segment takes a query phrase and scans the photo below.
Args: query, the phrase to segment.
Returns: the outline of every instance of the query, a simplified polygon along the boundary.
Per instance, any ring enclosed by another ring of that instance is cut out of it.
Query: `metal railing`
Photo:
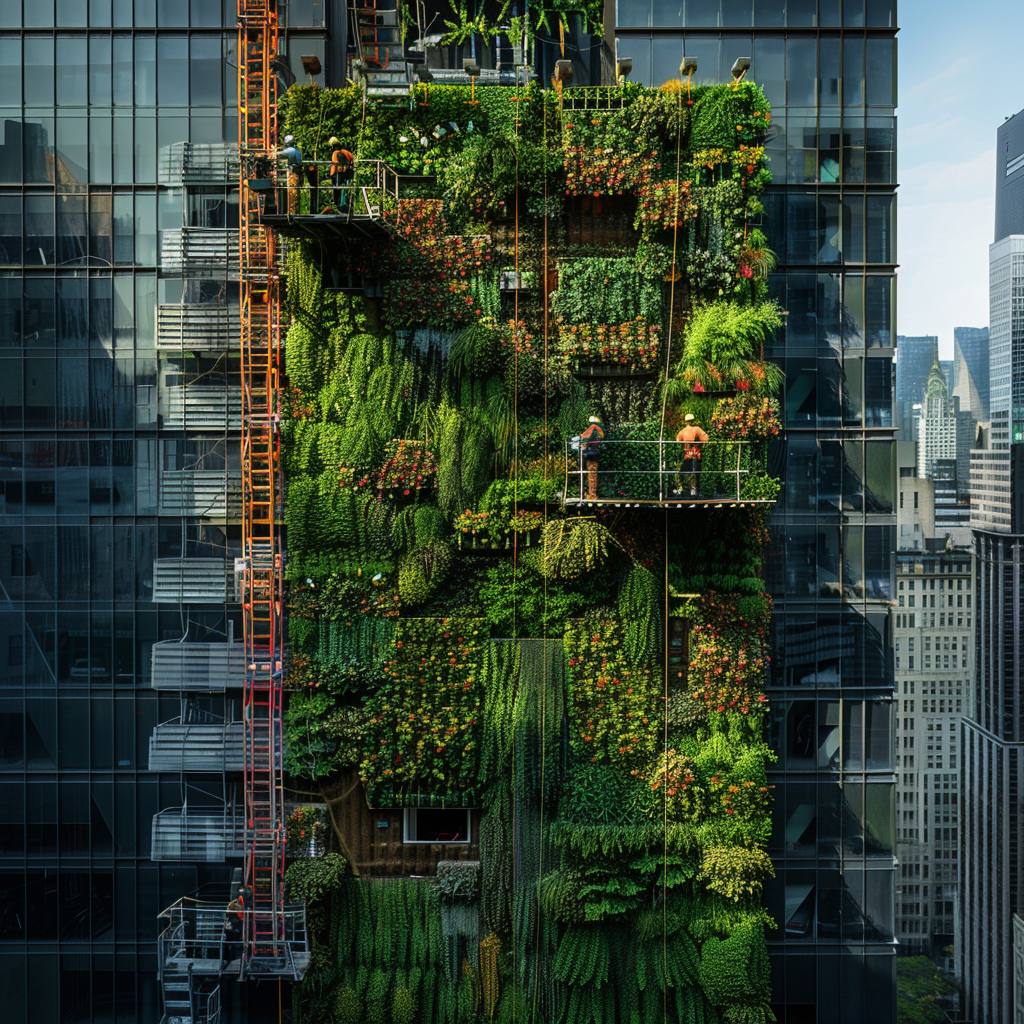
[[[156,559],[153,563],[153,589],[152,600],[157,603],[171,603],[192,602],[201,603],[231,601],[237,600],[237,580],[232,562],[223,558],[185,557]]]
[[[238,349],[241,325],[240,312],[238,305],[211,303],[158,304],[156,315],[156,344],[159,351],[185,351],[218,352]]]
[[[189,227],[166,229],[161,233],[160,246],[160,266],[163,271],[190,277],[206,277],[236,281],[239,279],[239,243],[238,230],[231,228]]]
[[[158,184],[177,187],[183,184],[217,184],[224,183],[237,184],[240,162],[237,144],[219,143],[195,143],[186,141],[174,143],[160,149],[158,156]]]
[[[650,504],[729,503],[766,503],[775,499],[761,496],[749,483],[755,479],[767,477],[766,446],[763,442],[734,441],[681,442],[674,440],[605,440],[595,443],[574,439],[566,443],[566,472],[565,503],[572,505],[598,502]]]
[[[220,643],[180,642],[171,640],[153,643],[151,658],[151,687],[160,690],[191,691],[222,691],[228,688],[242,688],[245,680],[245,648],[243,643]]]
[[[401,176],[381,160],[356,160],[349,174],[336,183],[328,176],[332,161],[326,160],[304,160],[301,169],[290,167],[282,160],[279,164],[273,209],[264,206],[264,215],[316,215],[326,212],[330,215],[378,220],[381,216],[385,201],[398,200]]]
[[[305,906],[289,903],[274,914],[274,941],[264,948],[257,944],[250,949],[244,949],[242,936],[253,933],[248,920],[255,913],[222,903],[204,902],[186,898],[176,902],[158,915],[164,926],[158,938],[158,965],[161,981],[192,972],[199,974],[219,974],[229,970],[238,970],[240,977],[246,969],[254,976],[278,976],[301,980],[309,961]]]
[[[245,853],[245,821],[243,815],[231,813],[224,809],[210,808],[173,808],[158,812],[152,819],[150,859],[154,861],[182,861],[212,863],[222,863],[229,858],[242,858]]]
[[[235,517],[241,514],[242,483],[241,473],[224,470],[161,470],[158,479],[158,514],[177,516],[186,515],[219,518]]]
[[[243,727],[241,722],[212,724],[183,722],[179,719],[157,725],[150,737],[148,766],[150,771],[199,772],[241,772],[244,766]]]

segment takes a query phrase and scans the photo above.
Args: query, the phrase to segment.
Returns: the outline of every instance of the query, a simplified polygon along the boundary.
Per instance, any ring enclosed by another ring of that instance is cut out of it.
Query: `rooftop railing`
[[[774,504],[777,485],[767,474],[766,442],[734,441],[681,442],[674,440],[604,440],[596,443],[575,439],[566,443],[566,485],[564,493],[566,505],[652,505],[681,507]]]

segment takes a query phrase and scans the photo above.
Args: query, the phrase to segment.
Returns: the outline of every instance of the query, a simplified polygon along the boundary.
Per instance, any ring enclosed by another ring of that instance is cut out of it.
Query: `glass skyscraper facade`
[[[228,738],[238,702],[220,688],[203,695],[185,694],[181,670],[153,679],[154,643],[211,644],[221,652],[240,629],[231,562],[238,546],[237,291],[236,10],[231,0],[0,0],[0,634],[0,1017],[9,1022],[156,1021],[161,1017],[154,948],[161,908],[204,885],[227,886],[233,866],[230,849],[211,843],[200,851],[151,846],[158,812],[230,805],[239,777],[225,758],[199,765],[187,758],[180,728],[201,724]]]
[[[239,859],[232,831],[240,778],[230,735],[240,711],[230,680],[240,621],[232,568],[238,551],[237,182],[230,152],[235,142],[235,3],[195,0],[0,0],[0,653],[0,980],[6,1022],[158,1021],[155,943],[160,909],[203,885],[222,894]],[[773,526],[770,585],[775,599],[776,882],[769,893],[774,935],[776,1011],[782,1023],[893,1021],[893,666],[886,617],[894,576],[892,369],[895,309],[895,8],[887,0],[621,0],[613,24],[620,56],[633,58],[633,80],[655,85],[676,76],[684,54],[698,58],[697,80],[726,81],[735,58],[748,57],[773,106],[773,186],[766,200],[766,229],[780,261],[772,286],[790,317],[769,354],[785,368],[787,441],[777,455],[786,485]],[[307,0],[288,5],[284,64],[301,78],[299,54],[318,55],[334,82],[342,80],[344,6]],[[193,726],[222,731],[222,753],[206,763],[186,758]],[[258,1019],[237,995],[228,1017]]]
[[[619,1],[615,29],[618,56],[633,58],[633,79],[655,86],[678,75],[683,54],[699,61],[695,80],[727,81],[735,58],[751,57],[749,77],[763,86],[772,104],[773,138],[769,145],[774,183],[766,199],[766,233],[779,258],[773,291],[790,316],[770,353],[786,371],[786,440],[778,452],[784,484],[768,550],[769,584],[775,602],[773,666],[773,744],[778,752],[774,848],[777,879],[766,895],[779,929],[773,933],[775,1011],[783,1024],[894,1021],[894,758],[913,761],[916,751],[893,751],[893,649],[888,624],[893,585],[895,459],[892,376],[895,335],[895,5],[888,0],[687,0]]]

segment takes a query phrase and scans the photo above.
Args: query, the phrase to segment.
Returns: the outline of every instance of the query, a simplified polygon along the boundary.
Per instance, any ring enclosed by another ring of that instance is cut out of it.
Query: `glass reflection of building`
[[[894,575],[894,464],[893,379],[895,279],[895,6],[892,0],[685,0],[619,0],[615,29],[618,55],[633,58],[633,80],[656,85],[677,76],[683,55],[698,59],[697,80],[727,81],[735,58],[751,57],[750,77],[763,86],[772,103],[774,132],[769,147],[775,183],[766,198],[766,231],[780,261],[772,288],[789,313],[785,330],[770,351],[786,372],[786,441],[777,454],[785,488],[773,523],[769,583],[775,602],[773,667],[773,742],[778,752],[774,853],[778,878],[769,892],[770,911],[780,926],[774,937],[776,1013],[783,1023],[894,1021],[894,820],[893,663],[888,618]]]
[[[200,887],[224,893],[240,858],[228,833],[241,779],[235,748],[239,711],[240,623],[231,561],[239,548],[236,72],[236,4],[201,0],[0,0],[0,985],[5,1023],[160,1020],[155,952],[159,910]],[[309,0],[290,4],[290,23],[304,39],[285,63],[299,66],[298,51],[326,59],[322,4]],[[225,986],[225,1020],[258,1019],[241,986]],[[198,729],[220,741],[221,754],[206,762],[192,758],[187,739]],[[202,848],[184,849],[181,829],[188,816],[208,823]]]

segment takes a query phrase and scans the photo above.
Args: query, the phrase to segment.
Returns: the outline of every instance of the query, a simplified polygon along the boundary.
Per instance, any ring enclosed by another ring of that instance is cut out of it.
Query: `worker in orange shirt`
[[[603,424],[598,416],[590,416],[588,426],[580,435],[578,439],[581,453],[586,462],[588,489],[588,498],[595,500],[598,496],[597,490],[598,476],[598,459],[601,443],[604,437]]]
[[[696,497],[698,492],[703,444],[709,440],[707,433],[696,424],[694,414],[688,412],[684,418],[684,426],[677,434],[676,441],[684,444],[683,455],[683,461],[677,467],[690,482],[690,497]],[[677,489],[682,490],[678,470],[676,476]]]
[[[331,162],[328,174],[332,182],[334,206],[340,211],[345,202],[344,187],[350,183],[355,160],[354,154],[341,147],[340,141],[335,135],[328,140],[328,145],[331,149]],[[322,213],[331,213],[329,205]]]

